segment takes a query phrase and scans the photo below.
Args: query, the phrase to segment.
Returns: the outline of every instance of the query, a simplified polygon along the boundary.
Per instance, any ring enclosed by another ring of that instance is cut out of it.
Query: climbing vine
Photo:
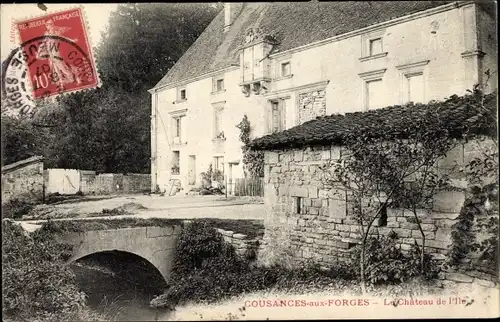
[[[469,161],[462,170],[468,182],[468,194],[452,232],[452,243],[449,251],[450,265],[456,267],[465,262],[471,253],[475,253],[475,261],[469,264],[473,266],[484,268],[498,275],[498,231],[499,227],[498,210],[498,149],[496,121],[496,110],[489,109],[484,106],[484,96],[476,85],[472,94],[476,96],[481,104],[479,114],[483,114],[485,121],[483,125],[487,130],[486,136],[474,137],[476,156]],[[480,232],[483,237],[479,238],[476,232]]]
[[[240,123],[236,126],[240,131],[239,139],[243,144],[242,148],[243,156],[243,160],[245,175],[254,178],[259,177],[263,177],[264,173],[264,151],[259,151],[253,150],[249,147],[251,127],[247,115],[244,116]]]

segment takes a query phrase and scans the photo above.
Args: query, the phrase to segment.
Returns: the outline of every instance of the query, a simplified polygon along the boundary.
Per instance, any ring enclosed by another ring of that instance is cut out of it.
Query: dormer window
[[[220,91],[224,90],[224,79],[218,79],[216,82],[216,91]]]
[[[181,87],[178,87],[177,90],[177,97],[176,102],[182,102],[187,100],[187,91],[185,86]]]
[[[243,44],[240,48],[240,66],[241,80],[240,85],[243,93],[248,97],[251,93],[258,95],[266,92],[268,86],[266,83],[271,81],[271,62],[269,57],[274,45],[278,43],[272,36],[261,33],[263,32],[258,28],[249,28],[245,33]]]
[[[361,61],[366,61],[381,58],[387,56],[387,51],[384,51],[384,44],[385,30],[378,30],[361,36],[361,57],[358,59]]]
[[[291,76],[291,66],[290,62],[285,62],[281,64],[281,77],[284,77]]]
[[[383,52],[383,49],[382,38],[374,38],[376,39],[371,39],[369,42],[369,55],[371,56],[379,54]]]

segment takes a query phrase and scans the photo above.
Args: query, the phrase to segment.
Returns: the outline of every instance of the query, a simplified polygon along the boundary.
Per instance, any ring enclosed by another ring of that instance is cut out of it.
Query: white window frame
[[[225,108],[225,101],[222,102],[212,103],[213,109],[213,114],[212,139],[217,140],[225,140],[225,136],[224,138],[217,138],[217,136],[223,132],[224,132],[223,127],[223,121],[222,123],[223,117],[223,112]],[[220,113],[219,124],[219,132],[217,129],[217,124],[216,119],[217,113]]]
[[[177,102],[183,102],[187,100],[187,90],[186,86],[182,86],[177,88]],[[182,98],[182,91],[184,91],[184,98]]]
[[[387,69],[383,68],[385,69],[381,69],[363,73],[358,74],[362,81],[362,104],[364,111],[368,111],[368,102],[369,104],[368,98],[369,100],[368,93],[368,83],[371,82],[381,80],[383,85],[383,77]]]
[[[291,61],[289,60],[285,61],[280,62],[280,77],[284,78],[293,76],[292,75],[291,66]],[[283,72],[285,70],[282,68],[286,65],[290,66],[289,67],[289,73],[285,75]]]
[[[171,169],[173,168],[175,164],[174,163],[174,156],[177,152],[178,156],[178,162],[177,166],[179,170],[178,169],[178,173],[173,173],[171,170],[171,175],[178,176],[176,175],[180,175],[180,167],[181,163],[180,159],[180,151],[178,150],[173,150],[172,153]]]
[[[187,125],[185,124],[187,112],[187,108],[184,109],[172,111],[169,113],[172,119],[172,130],[171,132],[173,144],[184,144],[186,139],[183,134],[183,128]],[[180,119],[180,134],[178,137],[177,134],[177,119]],[[187,134],[187,130],[186,132],[184,134]]]
[[[384,46],[385,42],[384,40],[386,32],[386,30],[382,29],[365,34],[361,36],[361,57],[358,59],[361,61],[366,61],[379,58],[385,57],[389,53],[385,49],[386,47]],[[383,52],[372,55],[371,52],[371,41],[381,39],[382,51]]]
[[[274,75],[273,80],[278,81],[284,79],[288,79],[293,77],[292,66],[292,56],[291,54],[287,54],[285,55],[275,59],[274,62]],[[282,68],[283,64],[288,64],[286,63],[290,64],[290,74],[285,76],[284,76],[282,72]]]
[[[273,106],[273,104],[278,104],[278,108],[280,117],[279,124],[280,122],[280,130],[277,132],[281,132],[285,130],[286,130],[286,108],[285,98],[278,98],[274,99],[270,99],[269,102],[269,116],[268,133],[272,134],[273,133],[278,133],[274,131]]]
[[[217,75],[213,77],[212,78],[212,93],[210,94],[216,94],[221,93],[226,91],[225,85],[225,80],[224,75]],[[217,86],[219,81],[222,81],[222,89],[218,89]]]
[[[424,97],[422,103],[426,104],[429,100],[428,91],[427,67],[430,60],[425,60],[402,65],[396,66],[400,73],[400,103],[405,104],[409,103],[409,97],[408,78],[412,76],[421,75],[423,76]]]

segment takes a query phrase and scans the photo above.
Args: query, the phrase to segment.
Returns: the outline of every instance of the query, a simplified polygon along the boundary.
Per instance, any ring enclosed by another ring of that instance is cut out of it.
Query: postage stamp
[[[45,97],[87,89],[95,88],[101,85],[85,24],[82,8],[76,8],[60,12],[49,14],[41,17],[15,22],[19,36],[20,46],[12,52],[3,67],[2,88],[7,97],[8,104],[18,109],[24,114],[30,109],[34,100]]]

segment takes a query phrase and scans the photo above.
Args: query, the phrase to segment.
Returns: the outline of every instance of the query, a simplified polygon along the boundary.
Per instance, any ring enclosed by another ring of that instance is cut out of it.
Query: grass
[[[258,236],[263,235],[264,227],[262,220],[238,219],[230,219],[208,218],[202,218],[201,220],[208,220],[213,227],[228,231],[232,231],[236,233],[247,235],[248,238],[252,239]]]
[[[50,223],[54,229],[64,231],[79,232],[117,229],[139,227],[154,227],[152,226],[160,227],[179,226],[183,226],[184,221],[180,219],[156,218],[150,218],[146,219],[142,218],[131,218],[105,219],[100,218],[92,220],[79,220],[49,221],[44,223],[44,225]]]

